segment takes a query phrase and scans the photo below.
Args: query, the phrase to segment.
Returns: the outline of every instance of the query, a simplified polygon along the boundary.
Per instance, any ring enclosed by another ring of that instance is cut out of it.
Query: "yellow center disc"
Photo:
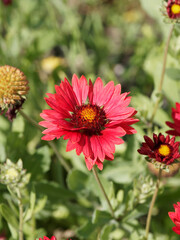
[[[81,113],[81,117],[85,119],[87,121],[91,123],[95,119],[96,115],[96,111],[90,107],[86,107],[88,108],[84,108]]]
[[[163,156],[168,156],[169,155],[171,151],[169,147],[170,146],[164,145],[163,144],[161,145],[160,146],[158,150],[159,153]]]
[[[179,14],[180,12],[180,5],[176,4],[174,4],[171,6],[171,10],[173,14]]]

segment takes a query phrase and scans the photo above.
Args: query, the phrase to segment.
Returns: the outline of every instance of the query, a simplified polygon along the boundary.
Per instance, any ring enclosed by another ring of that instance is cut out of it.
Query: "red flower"
[[[174,123],[170,122],[166,122],[167,125],[171,128],[173,128],[173,130],[171,130],[167,131],[168,134],[176,136],[180,136],[180,103],[176,103],[176,108],[172,108],[172,117],[174,121]]]
[[[180,18],[180,0],[169,0],[166,7],[167,13],[169,17],[169,18],[174,19]]]
[[[3,0],[1,1],[5,4],[3,5],[8,5],[12,4],[12,0]]]
[[[178,148],[179,148],[179,144],[180,142],[175,142],[175,137],[172,137],[171,140],[169,135],[166,136],[166,137],[160,133],[158,136],[155,134],[153,134],[154,143],[148,136],[144,136],[145,141],[142,145],[140,149],[138,149],[138,151],[140,154],[147,155],[150,159],[154,159],[157,161],[166,165],[172,164],[174,161],[176,159],[180,157],[180,154]]]
[[[103,163],[104,159],[113,160],[116,144],[122,144],[123,140],[119,138],[127,134],[133,134],[137,131],[130,126],[139,120],[132,118],[136,113],[135,109],[128,106],[130,102],[131,98],[127,97],[128,93],[121,94],[121,85],[114,86],[113,80],[104,87],[101,79],[97,78],[95,82],[94,87],[90,79],[89,84],[88,84],[86,79],[83,75],[79,80],[75,74],[72,79],[72,87],[66,79],[61,82],[60,86],[55,86],[56,92],[55,94],[47,94],[50,98],[45,98],[47,103],[52,109],[50,110],[45,110],[41,113],[41,117],[46,120],[39,123],[42,126],[48,128],[42,132],[46,135],[41,138],[44,140],[50,140],[57,139],[64,135],[64,139],[69,139],[67,146],[66,151],[76,149],[77,155],[84,154],[87,167],[90,171],[95,164],[96,164],[101,171],[103,168]]]
[[[168,212],[169,216],[176,226],[175,226],[171,229],[176,233],[180,235],[180,202],[177,202],[177,206],[176,204],[173,205],[175,210],[175,212]]]
[[[40,238],[38,239],[41,240],[55,240],[57,239],[53,236],[50,238],[49,238],[45,236],[42,238],[44,239]]]

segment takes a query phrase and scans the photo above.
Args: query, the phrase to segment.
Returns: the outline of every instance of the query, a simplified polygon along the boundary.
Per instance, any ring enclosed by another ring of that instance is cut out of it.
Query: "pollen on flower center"
[[[108,121],[106,118],[106,116],[104,110],[98,106],[97,105],[87,104],[88,105],[76,106],[76,109],[72,116],[71,123],[73,123],[75,128],[82,128],[83,132],[89,135],[94,135],[92,134],[99,135],[101,131],[104,127],[105,125]]]
[[[81,118],[86,120],[86,121],[90,123],[94,120],[96,116],[96,111],[91,107],[89,106],[85,108],[81,111]]]
[[[171,10],[173,14],[179,14],[180,12],[180,5],[176,4],[174,4],[171,6]]]
[[[171,151],[168,145],[162,144],[161,144],[158,150],[159,154],[161,154],[163,156],[168,156],[169,155]]]

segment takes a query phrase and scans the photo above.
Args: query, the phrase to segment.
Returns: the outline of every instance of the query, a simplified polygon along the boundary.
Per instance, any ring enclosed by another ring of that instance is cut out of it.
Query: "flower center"
[[[180,12],[180,5],[176,4],[174,4],[171,6],[171,10],[173,14],[179,14]]]
[[[158,150],[159,154],[161,154],[163,156],[168,156],[169,155],[171,151],[168,145],[162,144],[161,144]]]
[[[91,123],[92,123],[96,116],[96,112],[95,109],[94,109],[90,106],[85,107],[87,108],[82,109],[81,114],[81,119],[83,119],[88,122]]]
[[[88,135],[99,135],[101,131],[102,130],[103,130],[105,125],[108,121],[106,118],[106,116],[104,110],[98,106],[97,105],[87,104],[88,105],[76,106],[76,111],[72,114],[71,123],[73,123],[75,128],[82,128],[82,132]]]

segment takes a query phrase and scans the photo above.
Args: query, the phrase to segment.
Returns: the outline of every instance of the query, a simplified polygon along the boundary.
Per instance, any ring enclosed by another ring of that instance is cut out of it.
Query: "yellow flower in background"
[[[54,56],[50,56],[46,58],[44,58],[41,62],[41,66],[43,70],[47,73],[50,73],[54,71],[57,67],[62,66],[66,66],[66,62],[64,58]]]

